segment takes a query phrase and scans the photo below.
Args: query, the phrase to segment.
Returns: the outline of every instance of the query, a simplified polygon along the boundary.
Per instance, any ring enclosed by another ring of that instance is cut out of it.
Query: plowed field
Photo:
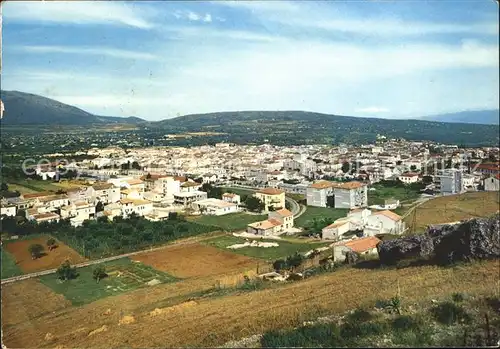
[[[57,247],[49,252],[46,243],[49,237],[50,236],[40,236],[40,237],[12,242],[5,243],[3,247],[11,254],[19,268],[25,273],[29,273],[44,270],[56,268],[67,259],[73,264],[83,262],[86,260],[72,249],[63,243],[56,240]],[[33,260],[28,249],[31,244],[39,244],[44,246],[44,255],[37,259]]]
[[[214,247],[193,243],[169,247],[164,249],[142,254],[132,257],[133,260],[137,260],[158,270],[166,272],[174,276],[182,278],[195,277],[222,274],[226,274],[230,272],[247,269],[256,269],[259,261],[252,258],[225,251]]]

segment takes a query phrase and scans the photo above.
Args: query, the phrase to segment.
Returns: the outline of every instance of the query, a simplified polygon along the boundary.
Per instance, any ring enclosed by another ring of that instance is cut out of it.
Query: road
[[[201,241],[205,239],[209,239],[214,237],[216,235],[209,235],[211,236],[189,238],[177,241],[167,244],[153,248],[123,254],[115,256],[98,259],[85,262],[73,265],[74,267],[79,268],[111,261],[119,259],[153,251],[161,250],[173,245],[179,245],[188,244],[197,241]],[[52,274],[56,273],[57,269],[50,269],[42,271],[8,278],[1,280],[1,285],[41,276],[46,275]],[[224,233],[220,233],[221,235]]]

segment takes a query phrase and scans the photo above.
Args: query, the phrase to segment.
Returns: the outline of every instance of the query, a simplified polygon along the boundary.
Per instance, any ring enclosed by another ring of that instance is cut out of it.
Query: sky
[[[76,106],[95,114],[113,116],[135,116],[150,120],[158,120],[186,114],[244,110],[301,110],[343,115],[391,118],[413,117],[466,110],[499,109],[499,29],[498,4],[492,0],[379,1],[375,0],[325,1],[144,1],[28,2],[2,1],[2,89],[34,93]]]

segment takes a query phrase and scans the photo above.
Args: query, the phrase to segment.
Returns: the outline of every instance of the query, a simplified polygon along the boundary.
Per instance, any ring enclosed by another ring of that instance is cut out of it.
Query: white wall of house
[[[500,189],[500,180],[494,177],[491,177],[484,179],[484,190],[487,191],[499,191]]]
[[[4,206],[0,207],[0,216],[2,215],[11,216],[15,216],[16,214],[16,206]]]
[[[401,234],[404,229],[404,225],[402,221],[395,221],[383,215],[372,215],[367,218],[367,228],[374,228],[378,230],[378,233],[389,234]]]

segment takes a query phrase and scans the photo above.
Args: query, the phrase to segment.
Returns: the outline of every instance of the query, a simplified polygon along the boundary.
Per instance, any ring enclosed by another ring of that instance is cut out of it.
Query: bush
[[[462,306],[456,304],[452,302],[447,301],[440,304],[433,308],[432,308],[431,312],[437,322],[447,325],[451,325],[460,322],[470,323],[471,317]]]
[[[365,322],[370,321],[373,317],[373,315],[368,311],[364,309],[356,309],[355,311],[347,316],[347,321],[352,322]]]
[[[452,295],[452,299],[455,303],[459,303],[463,301],[464,301],[465,298],[463,294],[461,293],[453,293]]]
[[[414,318],[413,317],[404,315],[399,315],[401,316],[398,316],[392,320],[391,327],[396,331],[402,331],[417,330],[421,327],[422,323]]]
[[[360,337],[366,337],[374,335],[379,335],[384,333],[389,330],[387,323],[383,322],[366,322],[362,323],[356,322],[346,322],[341,326],[340,331],[341,336],[344,340]]]

